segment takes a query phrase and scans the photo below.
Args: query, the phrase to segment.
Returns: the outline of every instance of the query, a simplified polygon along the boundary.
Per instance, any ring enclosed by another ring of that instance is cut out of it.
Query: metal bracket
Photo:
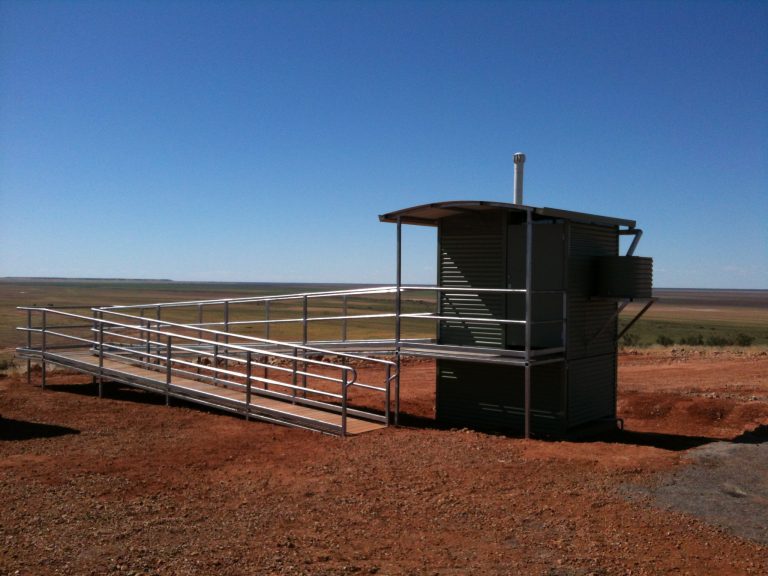
[[[658,299],[654,297],[650,299],[645,305],[638,313],[624,328],[617,336],[617,341],[633,326],[636,321],[640,319],[645,313]]]

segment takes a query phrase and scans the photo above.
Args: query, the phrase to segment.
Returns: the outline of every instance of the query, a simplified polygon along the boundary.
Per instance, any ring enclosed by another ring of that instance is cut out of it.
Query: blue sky
[[[378,223],[377,214],[423,203],[455,199],[512,200],[513,152],[526,152],[525,203],[635,219],[646,232],[637,253],[655,258],[655,285],[662,287],[768,288],[768,2],[367,2],[0,1],[0,203],[6,211],[0,229],[0,276],[118,277],[224,281],[319,281],[390,283],[394,280],[394,226]],[[435,237],[432,229],[405,229],[407,282],[434,281]]]

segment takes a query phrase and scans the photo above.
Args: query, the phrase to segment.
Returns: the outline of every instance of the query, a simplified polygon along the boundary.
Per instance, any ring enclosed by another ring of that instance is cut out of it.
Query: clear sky
[[[526,152],[525,203],[635,219],[645,232],[637,253],[655,258],[656,287],[768,288],[768,2],[647,1],[607,2],[406,2],[22,1],[0,0],[0,271],[0,276],[122,277],[223,281],[394,282],[395,226],[378,222],[378,214],[423,203],[463,198],[512,202],[513,152]],[[434,282],[435,238],[433,229],[406,227],[407,282]]]

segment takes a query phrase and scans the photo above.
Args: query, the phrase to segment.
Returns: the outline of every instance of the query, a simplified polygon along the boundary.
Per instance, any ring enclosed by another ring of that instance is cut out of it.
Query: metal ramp
[[[142,318],[115,312],[117,320],[102,318],[108,312],[100,310],[92,316],[54,308],[25,308],[28,315],[27,346],[16,350],[19,357],[42,362],[42,386],[46,385],[46,363],[69,368],[94,376],[101,396],[104,382],[112,381],[164,395],[167,403],[176,398],[259,420],[343,436],[358,434],[387,427],[390,417],[390,384],[394,377],[394,362],[295,344],[257,338],[169,322],[153,327]],[[360,381],[356,368],[349,365],[353,360],[375,366],[383,382],[380,386]],[[350,388],[358,391],[364,406],[351,405],[349,401]],[[367,407],[377,400],[381,408],[376,410]]]
[[[21,307],[27,313],[26,346],[16,350],[26,360],[69,367],[93,375],[98,382],[113,380],[175,398],[184,399],[253,418],[340,435],[353,434],[397,423],[400,409],[400,371],[402,355],[521,367],[528,373],[532,367],[565,361],[565,318],[538,321],[497,317],[493,314],[473,316],[439,308],[443,293],[473,299],[484,294],[530,298],[529,290],[425,286],[397,286],[218,299],[92,307]],[[560,326],[560,345],[536,349],[530,342],[521,349],[440,343],[439,333],[446,325],[461,326],[466,323],[506,329],[517,326],[529,333],[534,325],[553,323]],[[374,382],[362,382],[355,367],[361,365],[377,369]]]

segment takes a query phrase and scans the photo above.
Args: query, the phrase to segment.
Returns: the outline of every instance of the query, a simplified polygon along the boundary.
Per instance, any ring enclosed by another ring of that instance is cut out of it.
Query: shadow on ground
[[[670,451],[683,451],[720,441],[720,439],[703,436],[690,436],[666,433],[645,432],[617,429],[603,432],[580,432],[575,435],[568,435],[557,437],[533,437],[542,440],[565,441],[581,443],[602,442],[616,444],[652,447]],[[400,412],[400,424],[407,427],[441,430],[456,429],[455,425],[442,424],[434,419]],[[522,430],[507,430],[477,429],[481,432],[513,438],[522,438]],[[747,439],[746,433],[743,440],[735,439],[736,443],[740,441],[753,443],[764,440]]]
[[[71,434],[80,434],[79,430],[74,429],[62,426],[9,419],[0,417],[0,441],[28,440],[42,438],[51,438]]]
[[[702,436],[689,436],[676,434],[634,431],[630,430],[617,430],[585,438],[578,438],[577,442],[592,442],[596,441],[610,443],[629,445],[651,447],[671,451],[683,451],[719,441],[720,439]]]
[[[105,381],[103,385],[103,398],[123,401],[127,401],[145,404],[164,404],[165,400],[164,396],[139,389],[112,382]],[[53,391],[93,397],[98,396],[98,385],[93,383],[48,384],[47,389]]]

